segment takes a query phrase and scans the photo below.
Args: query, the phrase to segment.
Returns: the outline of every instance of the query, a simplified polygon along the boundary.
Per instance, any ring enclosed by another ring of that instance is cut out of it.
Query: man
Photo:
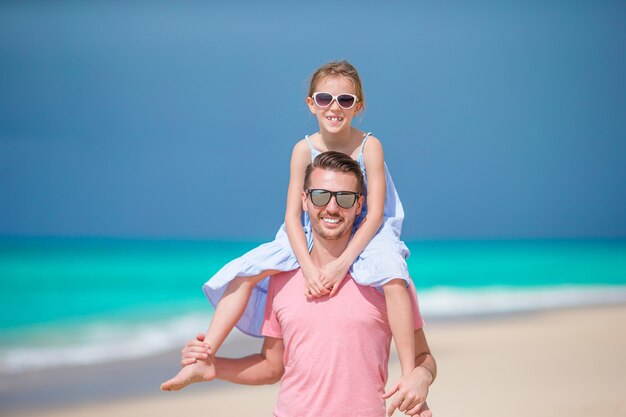
[[[396,394],[387,412],[390,416],[396,408],[409,415],[430,416],[425,400],[436,373],[436,366],[427,344],[422,328],[422,321],[414,299],[414,315],[416,366],[412,373],[406,375],[385,392],[391,333],[387,319],[384,294],[375,288],[356,284],[353,279],[345,279],[336,294],[311,300],[304,297],[304,279],[299,269],[271,276],[263,332],[265,339],[260,354],[236,359],[214,358],[217,378],[241,384],[269,384],[282,380],[274,416],[365,416],[380,417],[385,414],[384,399]],[[324,152],[306,170],[302,200],[303,210],[309,213],[315,243],[310,256],[319,268],[336,259],[347,248],[355,218],[360,213],[363,202],[363,180],[359,165],[347,155],[336,152]],[[210,351],[199,341],[191,341],[184,350],[183,364],[210,357]]]

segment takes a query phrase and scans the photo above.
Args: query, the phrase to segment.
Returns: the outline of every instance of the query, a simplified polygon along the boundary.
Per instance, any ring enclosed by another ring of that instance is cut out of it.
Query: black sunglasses
[[[314,205],[320,207],[326,206],[330,202],[330,198],[334,196],[336,201],[339,206],[345,209],[352,208],[360,195],[360,193],[347,191],[339,191],[333,192],[323,189],[308,189],[306,191]]]

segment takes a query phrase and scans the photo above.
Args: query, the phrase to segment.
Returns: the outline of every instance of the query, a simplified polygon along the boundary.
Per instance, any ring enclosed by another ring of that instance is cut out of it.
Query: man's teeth
[[[339,222],[339,219],[333,218],[323,218],[323,219],[325,222],[335,224]]]

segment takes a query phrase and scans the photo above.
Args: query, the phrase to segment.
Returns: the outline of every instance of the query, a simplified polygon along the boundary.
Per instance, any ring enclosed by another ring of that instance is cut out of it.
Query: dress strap
[[[311,160],[313,160],[313,156],[315,151],[315,149],[312,144],[308,135],[305,135],[306,140],[309,146],[311,155]]]
[[[360,146],[360,150],[359,157],[361,157],[363,156],[363,152],[365,144],[367,140],[371,134],[371,132],[368,132],[362,142]]]

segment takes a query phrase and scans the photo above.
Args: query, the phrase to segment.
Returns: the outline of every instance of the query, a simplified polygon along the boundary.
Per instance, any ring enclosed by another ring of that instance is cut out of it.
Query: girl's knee
[[[231,285],[240,285],[248,281],[250,281],[251,277],[247,277],[239,276],[237,277],[236,277],[231,281]]]
[[[396,278],[388,281],[384,284],[383,283],[383,287],[392,286],[401,286],[405,287],[406,285],[406,283],[404,279],[400,278]]]
[[[408,289],[409,285],[406,280],[400,278],[396,278],[390,280],[382,285],[383,289],[383,292],[387,295],[407,292],[408,295]]]
[[[264,278],[268,276],[276,273],[278,271],[265,271],[255,276],[239,276],[234,278],[228,286],[234,287],[247,286],[253,286],[260,282]]]

